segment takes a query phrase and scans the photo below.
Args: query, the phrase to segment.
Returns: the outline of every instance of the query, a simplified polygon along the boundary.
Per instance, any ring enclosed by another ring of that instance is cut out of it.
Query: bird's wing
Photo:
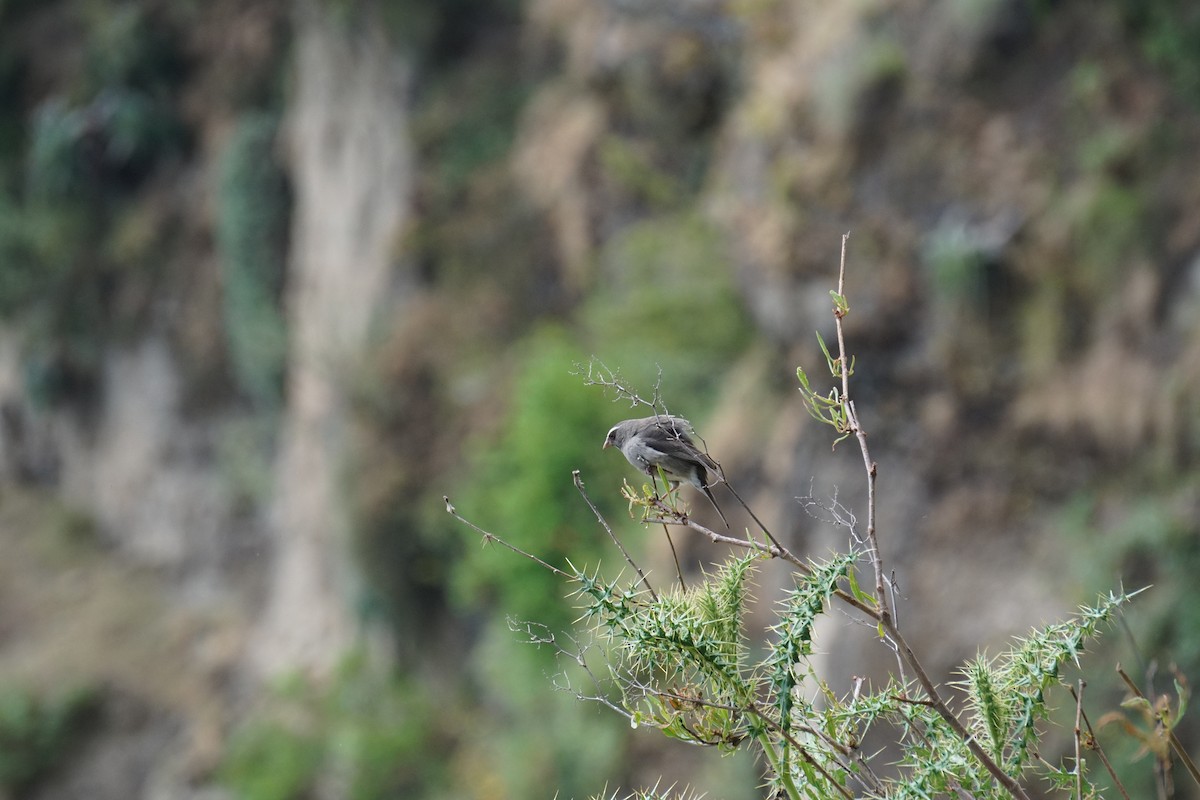
[[[698,448],[688,434],[692,429],[689,421],[676,417],[664,417],[662,421],[647,426],[640,436],[646,447],[661,455],[662,459],[671,459],[698,466],[705,471],[703,483],[710,483],[706,471],[711,471],[719,475],[719,470],[716,463],[709,455]]]
[[[645,441],[653,443],[673,443],[681,441],[695,447],[689,435],[693,430],[691,423],[685,418],[664,415],[660,417],[647,419],[648,423],[639,434]]]
[[[709,470],[720,476],[720,470],[716,462],[707,453],[702,451],[697,448],[693,447],[697,459]]]

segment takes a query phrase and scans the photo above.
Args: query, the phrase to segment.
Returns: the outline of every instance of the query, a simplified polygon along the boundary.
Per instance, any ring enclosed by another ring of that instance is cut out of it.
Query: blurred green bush
[[[343,797],[353,800],[388,800],[392,798],[430,796],[445,781],[448,715],[441,713],[434,697],[369,662],[361,653],[350,655],[330,682],[318,685],[296,677],[282,683],[265,708],[233,735],[217,777],[240,800],[290,800],[313,795],[334,776]]]
[[[33,58],[19,42],[0,39],[0,97],[14,101],[0,108],[0,306],[0,315],[18,322],[23,336],[27,389],[33,400],[45,404],[80,395],[94,382],[102,341],[135,323],[144,306],[132,298],[145,297],[164,259],[160,255],[173,230],[158,217],[149,225],[145,219],[160,213],[161,197],[144,206],[138,201],[151,176],[185,151],[189,143],[175,106],[178,84],[184,73],[173,29],[152,24],[143,8],[104,3],[65,9],[66,18],[82,27],[83,54],[74,71],[68,68],[51,90],[31,100],[22,82]],[[21,15],[34,13],[32,6],[0,7],[4,32],[21,31]]]
[[[652,217],[627,226],[600,252],[601,277],[582,309],[586,342],[607,364],[618,366],[631,382],[648,390],[654,383],[661,365],[666,396],[685,406],[670,410],[686,415],[696,415],[710,405],[724,370],[753,340],[753,326],[735,286],[728,253],[720,231],[697,211],[686,210]]]
[[[1127,23],[1139,38],[1143,50],[1148,58],[1165,72],[1180,93],[1194,104],[1200,104],[1200,5],[1176,0],[1118,0],[1118,5]]]
[[[286,271],[287,237],[292,198],[284,170],[275,156],[278,117],[268,112],[248,112],[238,121],[220,160],[216,236],[223,281],[224,328],[236,381],[241,390],[262,410],[276,409],[281,403],[287,352],[287,333],[281,297]]]
[[[76,688],[43,695],[21,686],[0,686],[0,794],[13,797],[22,796],[39,779],[50,772],[69,756],[71,747],[76,744],[85,727],[86,720],[95,712],[99,699],[98,693],[92,688]]]
[[[551,326],[535,331],[518,349],[505,421],[495,440],[470,442],[472,468],[466,485],[453,496],[456,503],[476,516],[485,517],[516,544],[554,563],[569,554],[590,560],[612,555],[609,540],[572,484],[572,471],[578,469],[598,507],[616,524],[627,516],[618,492],[626,463],[601,449],[606,431],[629,410],[615,405],[598,390],[586,388],[572,367],[587,361],[587,355],[574,344],[564,329]],[[570,613],[552,600],[559,595],[558,579],[533,563],[503,561],[470,547],[456,569],[455,582],[459,602],[468,607],[502,608],[520,619],[537,620],[560,628],[570,626]]]

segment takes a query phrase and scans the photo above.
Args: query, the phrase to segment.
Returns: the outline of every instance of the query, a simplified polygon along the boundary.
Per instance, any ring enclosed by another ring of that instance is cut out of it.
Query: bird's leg
[[[679,557],[669,530],[665,522],[661,524],[666,537],[674,560],[681,589],[686,591],[687,587]],[[667,479],[660,466],[654,471],[660,473],[666,486],[666,491],[663,496],[662,501],[668,499],[671,493],[679,484],[673,484]],[[654,472],[649,473],[656,497],[658,497],[657,481]]]

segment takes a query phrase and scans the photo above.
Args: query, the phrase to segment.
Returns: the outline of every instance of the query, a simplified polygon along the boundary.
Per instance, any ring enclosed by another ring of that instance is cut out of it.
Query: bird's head
[[[607,434],[601,449],[605,449],[611,446],[618,446],[616,443],[617,426],[614,426]]]
[[[627,420],[613,426],[607,433],[602,449],[605,449],[611,446],[621,448],[629,438],[631,434],[631,428],[630,423],[635,421]]]

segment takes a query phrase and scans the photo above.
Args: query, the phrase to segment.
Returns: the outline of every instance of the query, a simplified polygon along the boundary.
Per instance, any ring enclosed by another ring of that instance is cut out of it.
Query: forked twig
[[[662,369],[659,367],[652,398],[648,401],[627,385],[616,371],[611,369],[597,357],[592,356],[586,366],[578,363],[575,365],[577,370],[584,375],[584,385],[593,385],[612,390],[617,394],[613,401],[622,399],[627,400],[631,407],[645,406],[654,411],[656,416],[660,413],[665,416],[669,416],[669,412],[662,400],[661,395]]]

